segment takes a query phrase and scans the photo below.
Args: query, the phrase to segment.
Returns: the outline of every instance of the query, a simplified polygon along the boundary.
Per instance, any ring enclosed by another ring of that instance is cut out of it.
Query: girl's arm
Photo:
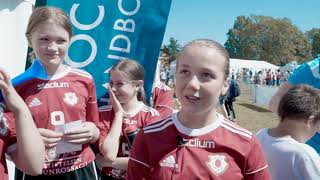
[[[107,161],[111,164],[116,161],[117,156],[119,147],[119,141],[122,128],[123,116],[123,110],[121,105],[117,99],[116,98],[111,88],[112,87],[109,87],[110,91],[109,92],[111,105],[115,113],[114,120],[113,118],[112,124],[108,133],[106,137],[103,141],[99,148],[106,161]]]
[[[127,170],[128,165],[129,157],[118,157],[114,159],[116,160],[112,161],[113,162],[107,160],[103,157],[99,155],[97,155],[96,158],[96,163],[99,164],[100,167],[112,167],[118,169]]]
[[[26,173],[32,175],[36,175],[41,174],[45,159],[45,151],[44,144],[34,122],[31,114],[26,104],[13,88],[9,75],[2,69],[0,69],[0,88],[5,100],[6,105],[13,114],[15,119],[17,146],[15,150],[10,154],[13,160],[17,167]]]

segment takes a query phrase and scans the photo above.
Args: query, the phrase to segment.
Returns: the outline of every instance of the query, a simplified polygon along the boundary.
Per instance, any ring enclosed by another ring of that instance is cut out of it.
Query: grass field
[[[264,106],[255,104],[253,102],[251,95],[250,85],[242,84],[240,82],[241,94],[237,99],[237,100],[234,104],[234,108],[236,112],[236,114],[237,124],[249,130],[254,133],[255,133],[262,128],[267,127],[273,127],[277,125],[278,121],[278,117],[270,111],[268,109],[267,105]],[[175,104],[176,108],[178,105],[177,101]]]
[[[266,127],[272,127],[276,126],[278,122],[278,118],[275,114],[268,110],[267,104],[266,106],[264,106],[258,105],[253,103],[251,96],[250,85],[242,84],[240,84],[241,92],[241,96],[237,98],[237,102],[236,100],[234,107],[236,112],[237,122],[237,124],[255,133],[256,132],[260,129]]]

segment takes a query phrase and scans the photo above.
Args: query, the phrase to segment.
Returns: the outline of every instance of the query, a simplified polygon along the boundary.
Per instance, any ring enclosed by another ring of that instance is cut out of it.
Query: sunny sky
[[[210,0],[172,0],[172,2],[166,30],[163,42],[164,44],[168,44],[170,36],[176,38],[180,44],[183,44],[197,38],[208,38],[213,39],[223,44],[224,44],[227,38],[226,34],[231,27],[232,27],[237,16],[242,15],[248,16],[252,14],[257,15],[271,16],[275,18],[289,18],[298,28],[304,32],[314,28],[320,28],[320,14],[319,10],[320,4],[320,0],[230,0],[226,1]]]

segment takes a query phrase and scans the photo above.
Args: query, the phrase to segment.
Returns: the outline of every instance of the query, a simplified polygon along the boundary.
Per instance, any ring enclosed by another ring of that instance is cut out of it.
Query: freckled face
[[[204,47],[192,46],[186,48],[178,58],[178,63],[176,77],[176,94],[181,104],[181,110],[186,112],[195,114],[207,112],[211,110],[215,110],[219,97],[222,93],[225,94],[228,88],[229,83],[225,78],[224,72],[225,64],[225,59],[219,52],[212,48]]]
[[[47,67],[51,67],[59,65],[62,63],[66,55],[70,42],[70,38],[71,38],[68,33],[63,27],[52,22],[45,22],[41,24],[40,24],[34,28],[29,37],[29,42],[34,50],[35,54],[38,59],[40,59],[42,64]]]
[[[116,97],[121,104],[123,104],[127,103],[134,98],[137,98],[138,86],[136,83],[132,82],[122,73],[116,70],[112,70],[114,71],[110,71],[110,81],[109,83]]]

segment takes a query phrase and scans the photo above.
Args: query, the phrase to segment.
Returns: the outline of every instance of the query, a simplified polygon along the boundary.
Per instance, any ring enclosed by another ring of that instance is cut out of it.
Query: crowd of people
[[[144,70],[137,62],[129,59],[119,61],[110,70],[109,92],[110,104],[98,108],[93,77],[85,71],[72,68],[63,64],[72,35],[72,29],[67,16],[62,10],[50,7],[42,7],[34,10],[29,21],[26,34],[29,44],[33,48],[35,58],[41,62],[48,75],[47,79],[35,78],[13,87],[7,74],[0,68],[0,88],[5,100],[5,111],[1,118],[0,145],[1,158],[0,171],[1,179],[8,180],[5,159],[5,152],[11,157],[17,166],[16,180],[58,179],[62,180],[107,179],[244,179],[252,180],[288,179],[318,179],[320,175],[320,164],[319,157],[315,150],[304,143],[319,130],[320,124],[320,91],[307,85],[295,86],[298,82],[289,78],[290,83],[281,93],[280,102],[273,102],[280,120],[276,128],[262,130],[256,135],[234,123],[217,112],[220,96],[228,96],[232,81],[228,79],[230,62],[228,53],[222,45],[210,39],[197,39],[186,44],[181,50],[178,56],[175,77],[175,94],[181,104],[179,112],[173,112],[173,95],[171,89],[161,81],[154,86],[151,107],[147,105],[144,89]]]
[[[241,81],[241,80],[248,84],[255,84],[271,86],[280,86],[280,84],[287,81],[292,72],[290,71],[280,71],[280,69],[277,70],[265,69],[257,71],[247,69],[235,71],[233,68],[230,79],[236,79],[237,81]]]

